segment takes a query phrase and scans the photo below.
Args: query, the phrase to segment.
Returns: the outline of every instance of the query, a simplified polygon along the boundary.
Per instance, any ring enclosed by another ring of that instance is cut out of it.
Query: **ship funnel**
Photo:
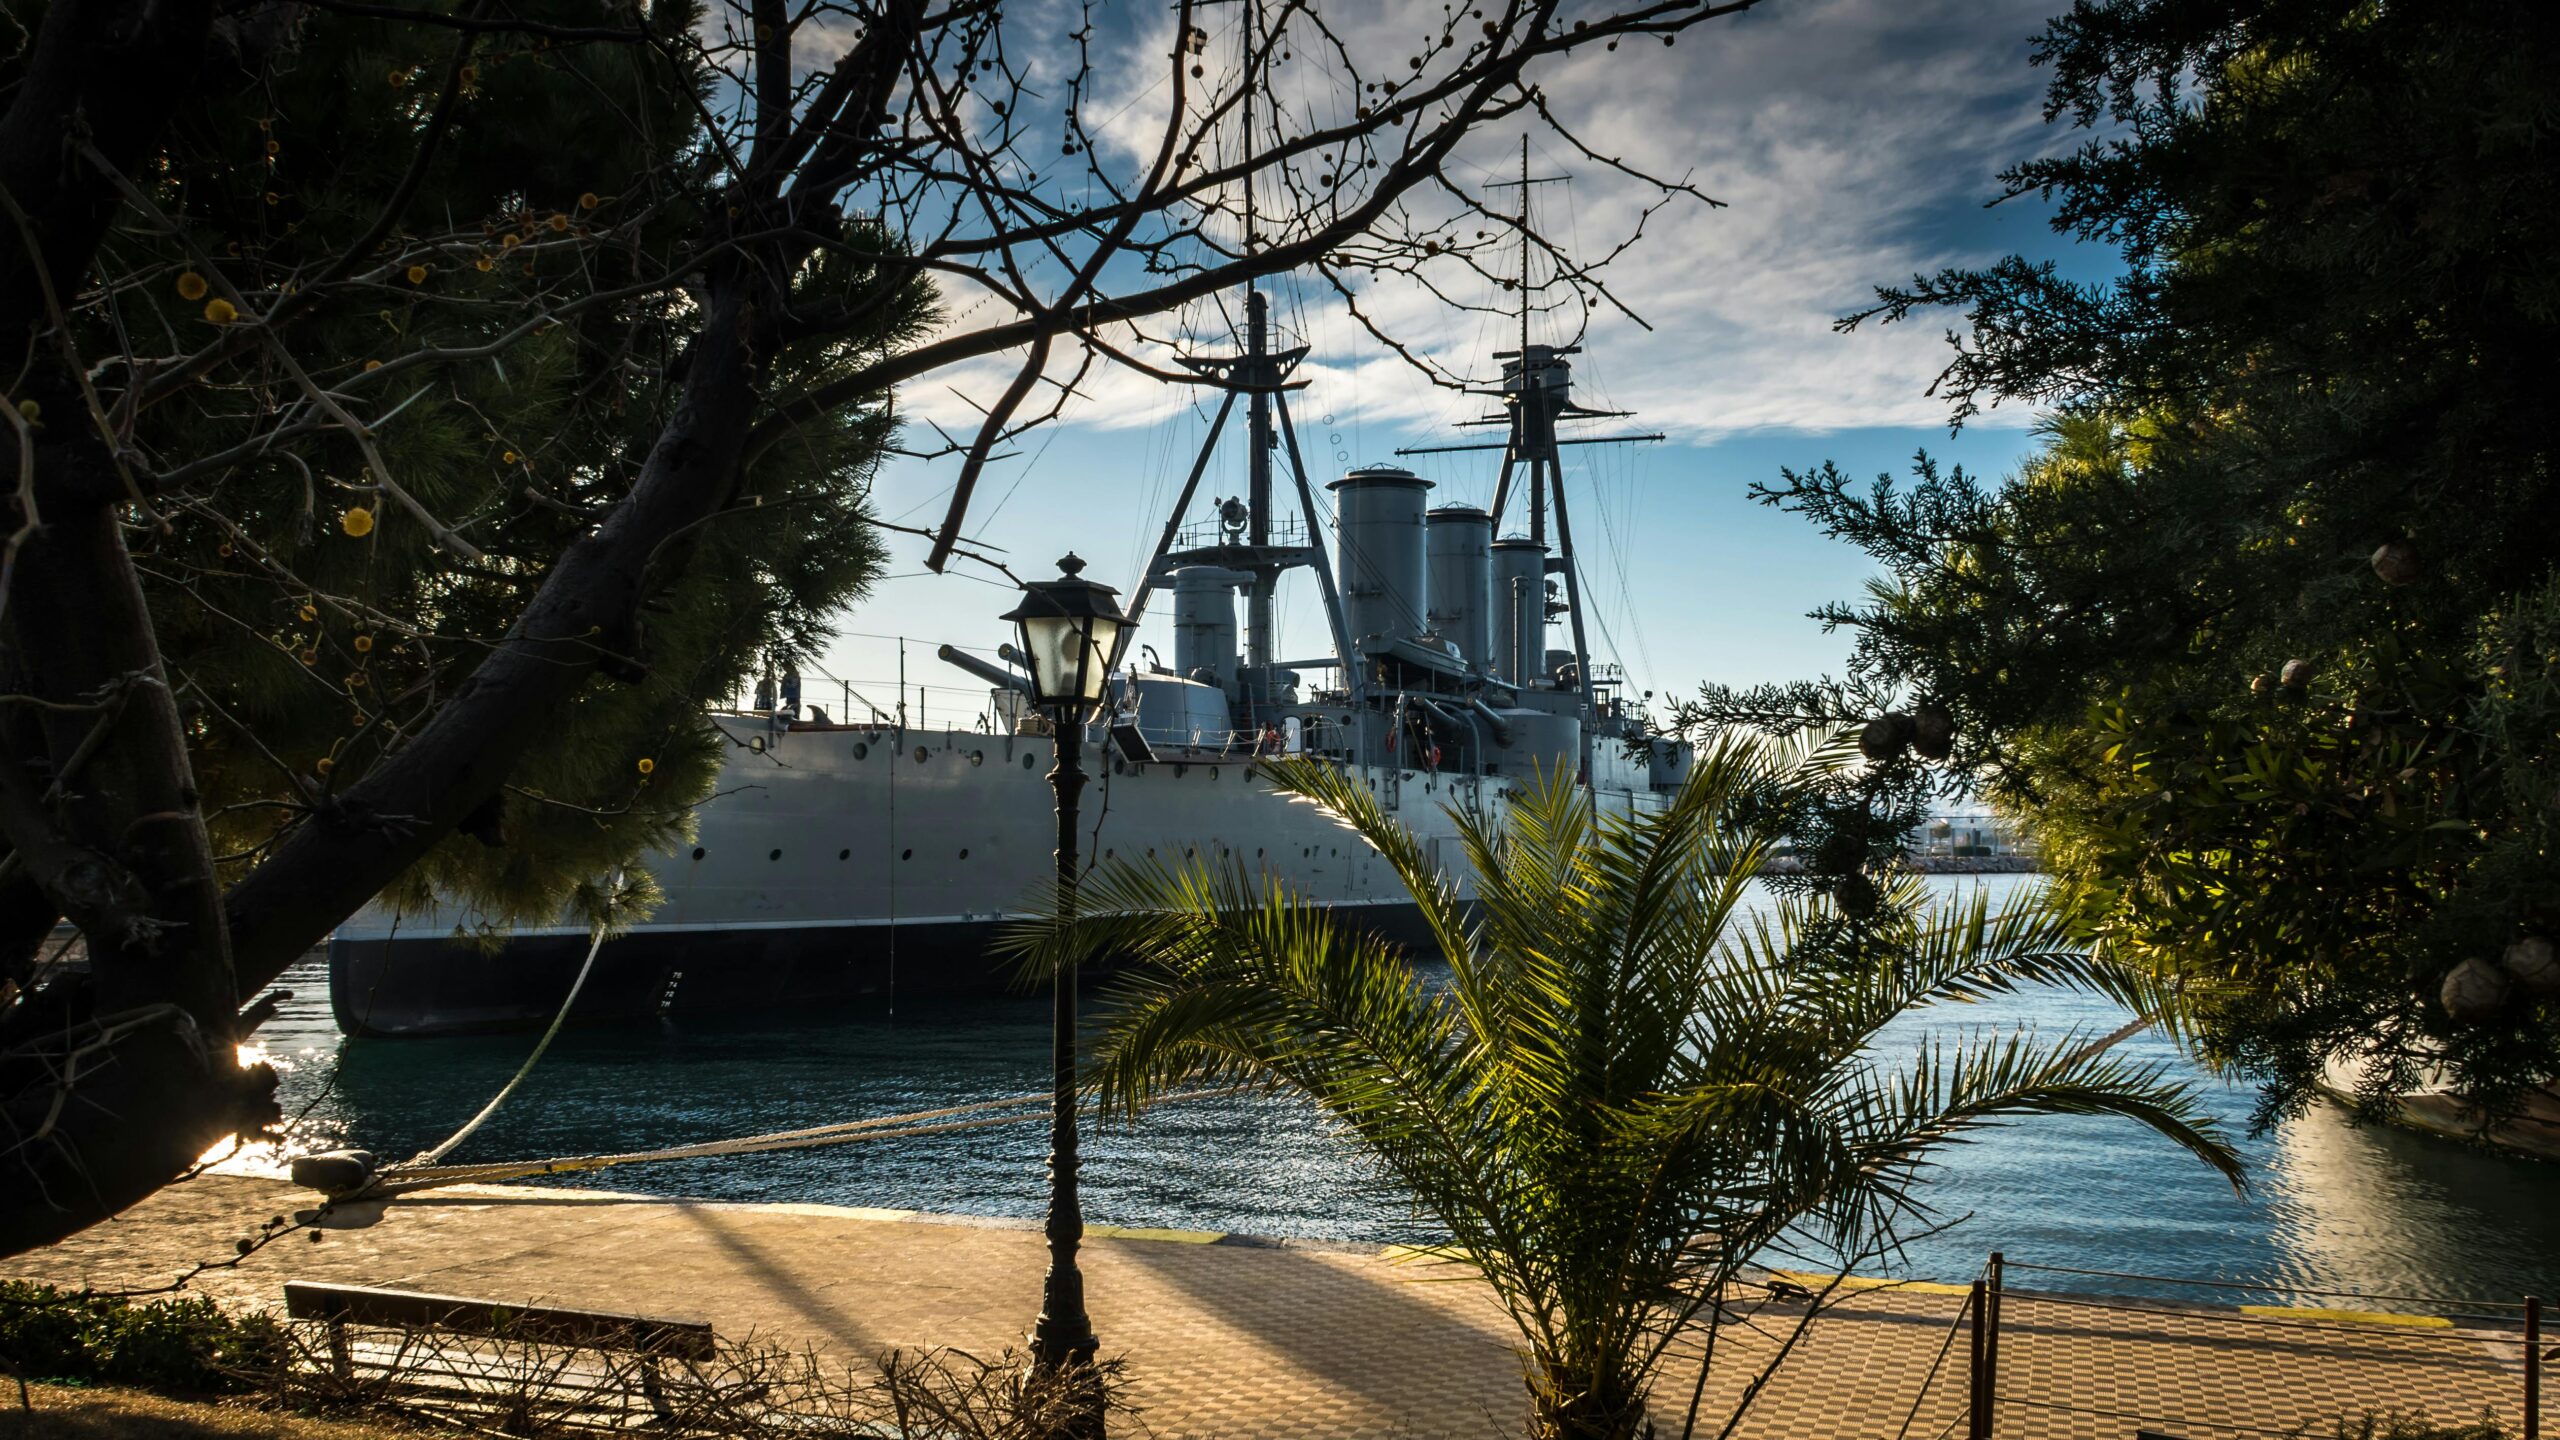
[[[1173,573],[1175,608],[1175,671],[1187,678],[1206,671],[1222,686],[1232,685],[1238,672],[1237,627],[1234,600],[1237,587],[1251,583],[1251,574],[1216,566],[1196,565],[1178,569]]]
[[[1470,506],[1446,506],[1426,512],[1427,581],[1429,606],[1426,618],[1434,631],[1456,645],[1460,654],[1471,666],[1492,669],[1489,626],[1489,573],[1493,523],[1487,512]]]
[[[1545,578],[1547,549],[1543,544],[1517,537],[1494,542],[1490,547],[1492,671],[1499,678],[1519,687],[1542,679],[1546,648]]]
[[[1356,469],[1327,487],[1338,495],[1336,525],[1345,627],[1354,649],[1367,642],[1408,638],[1426,629],[1424,504],[1431,483],[1400,467],[1378,465]]]

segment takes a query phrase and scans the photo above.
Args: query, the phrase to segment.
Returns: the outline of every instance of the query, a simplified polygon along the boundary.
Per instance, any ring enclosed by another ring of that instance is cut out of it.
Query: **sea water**
[[[2168,1064],[2227,1125],[2249,1167],[2245,1194],[2165,1139],[2126,1120],[2038,1116],[1980,1132],[1941,1153],[1917,1192],[1934,1211],[1899,1255],[1863,1260],[1860,1270],[1967,1281],[1995,1248],[2017,1262],[2258,1286],[2216,1296],[2140,1279],[2019,1272],[2010,1283],[2044,1288],[2319,1304],[2318,1290],[2470,1302],[2560,1295],[2560,1166],[2351,1119],[2327,1104],[2254,1135],[2247,1128],[2255,1093],[2206,1074],[2148,1032],[2117,1047],[2125,1059]],[[456,1163],[645,1149],[1042,1092],[1048,1083],[1048,1001],[1030,998],[948,1004],[901,1003],[894,1013],[565,1031],[509,1102],[448,1159]],[[1081,1180],[1091,1222],[1354,1241],[1429,1241],[1437,1231],[1363,1155],[1304,1105],[1282,1097],[1240,1096],[1159,1108],[1135,1124],[1090,1132]],[[259,1038],[279,1067],[296,1151],[350,1144],[402,1159],[450,1135],[517,1071],[535,1040],[528,1035],[419,1040],[343,1040],[329,1019],[325,960],[313,958],[282,981],[296,994]],[[1036,1217],[1044,1206],[1047,1127],[1035,1121],[926,1137],[618,1168],[568,1183],[675,1197],[820,1203],[992,1216]],[[1905,1057],[1926,1033],[2108,1033],[2128,1017],[2103,999],[2046,990],[1932,1010],[1887,1032],[1878,1059]],[[2003,895],[2028,879],[1938,881],[1951,896],[1976,883]]]

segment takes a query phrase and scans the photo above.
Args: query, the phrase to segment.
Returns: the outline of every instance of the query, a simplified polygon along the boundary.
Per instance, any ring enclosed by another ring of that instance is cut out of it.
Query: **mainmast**
[[[1284,377],[1270,365],[1268,301],[1255,279],[1248,280],[1245,371],[1248,409],[1248,544],[1258,550],[1271,545],[1271,454],[1274,444],[1270,414],[1276,386]],[[1254,99],[1258,4],[1246,0],[1242,23],[1242,65],[1239,96],[1244,155],[1242,249],[1249,263],[1255,249]],[[1279,659],[1273,651],[1273,608],[1278,568],[1255,569],[1247,606],[1246,665],[1266,673]]]
[[[1569,358],[1582,347],[1538,344],[1530,340],[1532,282],[1532,186],[1567,181],[1565,176],[1532,177],[1529,172],[1529,139],[1523,134],[1518,180],[1494,183],[1490,188],[1520,188],[1520,206],[1515,224],[1520,236],[1516,349],[1494,354],[1502,363],[1502,381],[1496,390],[1475,392],[1499,399],[1505,411],[1470,423],[1507,427],[1504,443],[1413,447],[1396,450],[1397,456],[1499,450],[1504,456],[1491,512],[1497,534],[1515,483],[1526,490],[1530,547],[1543,556],[1547,549],[1547,511],[1553,499],[1557,551],[1542,561],[1543,573],[1562,575],[1573,643],[1573,674],[1586,722],[1582,731],[1584,772],[1587,776],[1597,711],[1583,602],[1560,459],[1561,446],[1661,441],[1660,433],[1563,437],[1559,422],[1625,416],[1632,412],[1594,410],[1572,400]],[[1531,683],[1532,665],[1543,671],[1543,658],[1518,657],[1514,683]],[[1529,603],[1546,604],[1543,594]]]

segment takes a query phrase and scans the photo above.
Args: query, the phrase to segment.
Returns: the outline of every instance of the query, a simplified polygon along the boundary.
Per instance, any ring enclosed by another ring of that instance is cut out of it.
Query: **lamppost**
[[[1059,562],[1060,578],[1025,583],[1022,603],[1004,618],[1016,622],[1030,678],[1031,702],[1054,718],[1056,763],[1049,775],[1056,797],[1058,901],[1061,919],[1073,919],[1077,902],[1077,799],[1085,781],[1081,754],[1085,729],[1103,697],[1109,663],[1126,620],[1112,588],[1080,578],[1085,563],[1071,553]],[[1053,977],[1053,1079],[1049,1201],[1045,1229],[1051,1259],[1043,1286],[1043,1304],[1030,1341],[1035,1364],[1045,1371],[1090,1364],[1099,1348],[1088,1317],[1076,1257],[1082,1234],[1076,1101],[1076,969],[1066,964]],[[1100,1436],[1104,1420],[1098,1405],[1079,1418],[1078,1433]]]

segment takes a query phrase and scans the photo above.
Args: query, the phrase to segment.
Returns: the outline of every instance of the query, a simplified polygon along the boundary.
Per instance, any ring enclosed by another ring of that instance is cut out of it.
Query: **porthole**
[[[1264,850],[1257,847],[1256,856],[1257,860],[1264,858]]]
[[[1339,852],[1338,847],[1329,851],[1331,858],[1339,858]]]
[[[969,858],[970,852],[966,847],[959,851],[958,858],[963,861]]]
[[[1022,757],[1023,769],[1030,770],[1035,767],[1035,755],[1026,752]]]
[[[702,847],[696,846],[691,853],[691,858],[697,862],[705,858],[707,851]]]
[[[1108,860],[1116,857],[1116,849],[1107,848],[1104,859]]]
[[[778,847],[769,852],[769,861],[777,861],[781,858],[782,852]]]
[[[920,745],[914,750],[914,760],[919,764],[927,762],[929,753],[928,748]]]
[[[1148,858],[1154,858],[1156,853],[1153,847],[1149,847],[1146,852]]]
[[[855,742],[852,748],[852,758],[858,761],[866,759],[868,752],[868,746],[866,742]]]
[[[1221,769],[1217,766],[1211,766],[1209,769],[1209,775],[1212,781],[1216,780],[1220,777]]]
[[[913,852],[911,848],[902,850],[900,859],[903,861],[912,859]]]
[[[985,758],[984,750],[973,750],[970,754],[969,763],[974,767],[983,765]]]
[[[838,857],[841,862],[849,859],[850,853],[849,848],[840,848]]]

